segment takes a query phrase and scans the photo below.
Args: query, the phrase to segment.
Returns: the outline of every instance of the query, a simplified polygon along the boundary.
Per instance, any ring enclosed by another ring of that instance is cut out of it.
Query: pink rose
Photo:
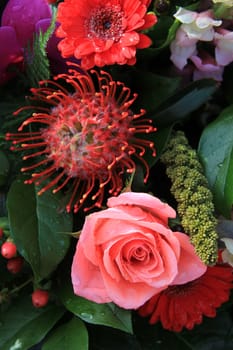
[[[155,294],[163,290],[172,284],[183,284],[199,277],[206,271],[206,267],[196,255],[188,237],[182,233],[171,231],[168,226],[168,219],[176,216],[175,211],[168,205],[156,198],[146,193],[125,192],[117,197],[113,197],[108,200],[108,209],[91,214],[87,216],[77,245],[73,261],[71,275],[75,294],[98,303],[112,302],[126,309],[136,309],[143,304]]]

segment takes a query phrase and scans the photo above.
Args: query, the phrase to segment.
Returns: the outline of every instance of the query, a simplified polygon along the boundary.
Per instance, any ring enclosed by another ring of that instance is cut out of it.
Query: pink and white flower
[[[176,39],[172,42],[170,46],[171,54],[170,58],[174,65],[181,70],[184,68],[187,63],[187,60],[192,56],[197,54],[197,51],[196,46],[197,40],[195,39],[191,39],[188,37],[186,32],[181,29],[183,28],[179,28],[176,34]]]
[[[193,80],[205,79],[206,78],[213,79],[217,81],[222,81],[223,72],[225,68],[219,65],[218,65],[214,58],[205,52],[198,56],[196,55],[190,57],[190,59],[194,64],[196,68],[195,69],[193,75]]]
[[[218,27],[222,24],[222,20],[215,20],[213,17],[213,12],[210,10],[198,13],[193,11],[190,11],[180,7],[174,15],[174,17],[182,23],[181,28],[187,35],[189,39],[194,39],[202,41],[212,41],[214,37],[214,27]]]
[[[215,51],[216,62],[220,65],[225,66],[229,64],[233,61],[233,32],[222,28],[220,28],[215,34],[214,38],[214,42],[216,46]]]

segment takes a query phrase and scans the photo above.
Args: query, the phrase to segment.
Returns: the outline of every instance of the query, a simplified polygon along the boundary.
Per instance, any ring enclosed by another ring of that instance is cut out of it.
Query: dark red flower
[[[180,332],[183,328],[192,329],[195,324],[199,324],[203,321],[203,316],[212,317],[216,317],[216,308],[220,307],[222,303],[226,302],[229,298],[230,291],[233,287],[232,283],[233,279],[232,268],[228,266],[222,266],[218,266],[208,267],[206,273],[197,279],[186,284],[169,286],[166,290],[154,296],[138,310],[140,315],[145,317],[150,316],[149,324],[154,324],[159,320],[162,324],[163,328],[171,331]]]
[[[92,71],[98,83],[97,90],[90,75],[81,73],[71,68],[68,74],[61,74],[55,77],[53,81],[41,81],[41,87],[31,89],[33,95],[30,99],[43,102],[45,106],[25,107],[18,110],[16,114],[28,108],[36,108],[39,113],[34,113],[22,123],[16,134],[7,134],[6,139],[11,140],[14,146],[10,147],[14,150],[29,151],[23,156],[24,160],[32,161],[32,165],[22,168],[23,172],[36,171],[26,183],[44,184],[40,190],[39,195],[53,187],[53,193],[69,188],[71,194],[67,207],[67,212],[72,209],[76,212],[88,196],[92,198],[93,206],[101,206],[103,200],[105,187],[108,186],[108,190],[111,195],[117,195],[123,189],[123,173],[134,173],[136,167],[135,162],[131,157],[133,156],[140,160],[146,167],[145,182],[149,172],[148,166],[143,157],[146,148],[151,148],[154,156],[155,152],[153,142],[141,139],[138,133],[149,133],[155,131],[150,120],[140,117],[146,113],[142,109],[139,114],[134,114],[130,108],[137,97],[136,93],[132,95],[130,89],[118,81],[113,81],[109,73]],[[29,127],[29,131],[24,131],[25,127]]]
[[[151,0],[89,0],[66,0],[58,5],[57,20],[61,24],[57,31],[57,35],[62,39],[58,46],[62,53],[63,57],[69,57],[74,55],[77,59],[81,59],[81,64],[83,68],[88,69],[96,65],[101,67],[105,65],[118,64],[126,64],[133,65],[136,61],[136,49],[148,48],[151,44],[150,37],[140,32],[150,27],[156,23],[157,19],[154,13],[146,13]]]

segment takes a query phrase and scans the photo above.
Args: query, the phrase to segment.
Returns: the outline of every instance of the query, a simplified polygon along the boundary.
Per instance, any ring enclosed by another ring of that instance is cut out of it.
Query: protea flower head
[[[31,179],[26,180],[26,183],[40,185],[39,195],[50,189],[55,193],[61,190],[70,190],[71,195],[66,208],[68,212],[72,210],[76,213],[87,197],[91,198],[93,202],[92,207],[102,205],[106,186],[110,195],[117,195],[123,189],[123,173],[134,173],[136,167],[135,159],[139,159],[144,165],[146,171],[144,180],[147,180],[149,169],[147,164],[143,158],[146,148],[150,148],[155,156],[155,151],[153,141],[141,139],[138,133],[149,133],[155,131],[150,119],[141,118],[145,113],[144,109],[135,115],[130,108],[138,95],[131,93],[130,89],[121,82],[112,80],[111,76],[105,72],[90,71],[90,74],[78,71],[76,67],[69,70],[68,74],[59,74],[50,81],[40,81],[40,87],[31,89],[32,95],[30,99],[37,102],[37,106],[24,106],[14,113],[18,114],[28,108],[34,108],[38,111],[24,121],[18,129],[18,133],[8,133],[5,138],[12,141],[11,149],[23,151],[23,159],[33,163],[21,169],[23,173],[32,171]],[[96,88],[93,81],[92,74],[98,83]],[[43,102],[43,106],[38,105],[38,101]]]

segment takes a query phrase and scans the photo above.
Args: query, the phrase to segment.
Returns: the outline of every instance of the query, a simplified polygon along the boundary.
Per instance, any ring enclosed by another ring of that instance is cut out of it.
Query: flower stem
[[[31,278],[25,281],[25,282],[11,290],[9,293],[11,295],[18,292],[33,281],[33,280],[32,276]]]

